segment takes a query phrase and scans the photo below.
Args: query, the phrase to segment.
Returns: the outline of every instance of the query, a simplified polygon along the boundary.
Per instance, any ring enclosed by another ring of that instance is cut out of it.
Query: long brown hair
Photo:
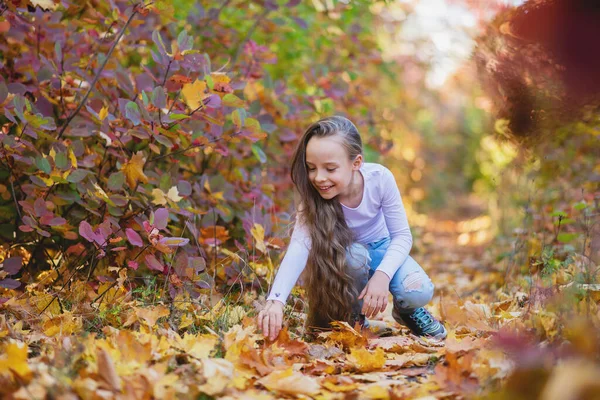
[[[353,233],[346,223],[342,207],[337,198],[328,200],[321,197],[309,180],[306,162],[306,147],[312,137],[320,138],[336,135],[341,137],[350,161],[355,160],[357,155],[362,154],[362,141],[357,129],[352,122],[342,116],[333,116],[319,120],[308,127],[299,141],[291,166],[291,177],[299,196],[300,203],[298,207],[299,216],[310,234],[311,246],[307,263],[307,293],[309,305],[308,325],[314,327],[327,328],[332,320],[340,320],[352,323],[352,305],[358,294],[351,276],[347,273],[346,260],[346,250],[354,240]]]

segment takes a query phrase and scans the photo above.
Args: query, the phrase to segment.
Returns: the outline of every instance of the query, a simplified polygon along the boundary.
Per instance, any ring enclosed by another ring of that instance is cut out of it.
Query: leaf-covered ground
[[[502,287],[503,272],[484,238],[489,224],[486,216],[472,219],[459,221],[429,219],[424,230],[418,229],[418,242],[414,254],[429,272],[436,285],[436,296],[429,310],[445,321],[450,334],[444,343],[419,339],[393,322],[389,309],[372,323],[372,328],[360,332],[340,322],[333,331],[320,333],[316,337],[302,336],[301,313],[293,311],[288,314],[288,326],[274,343],[266,342],[256,328],[254,317],[259,302],[253,293],[244,293],[237,303],[220,298],[211,309],[192,302],[170,303],[150,302],[113,289],[99,307],[89,306],[97,294],[82,283],[73,286],[71,305],[55,302],[46,307],[50,297],[42,294],[41,287],[29,287],[28,293],[5,302],[0,317],[0,336],[3,350],[0,354],[0,390],[5,398],[101,399],[106,398],[227,398],[262,399],[291,397],[324,399],[351,398],[470,398],[495,392],[498,398],[546,392],[545,398],[555,398],[565,390],[571,393],[598,393],[599,367],[584,355],[599,345],[591,340],[557,348],[538,344],[514,333],[531,331],[540,326],[549,340],[557,333],[557,316],[529,299],[530,293],[508,292],[509,286]],[[571,326],[571,337],[581,339],[586,326]],[[553,367],[560,351],[569,353],[570,357]],[[588,306],[597,323],[598,311],[592,301]]]

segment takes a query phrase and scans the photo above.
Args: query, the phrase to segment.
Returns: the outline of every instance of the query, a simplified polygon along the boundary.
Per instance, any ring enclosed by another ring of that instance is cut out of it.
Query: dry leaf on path
[[[274,371],[256,382],[259,383],[267,388],[267,389],[287,394],[294,395],[302,394],[310,396],[317,394],[320,390],[320,386],[316,380],[299,372],[294,372],[292,367],[289,368],[281,371]]]

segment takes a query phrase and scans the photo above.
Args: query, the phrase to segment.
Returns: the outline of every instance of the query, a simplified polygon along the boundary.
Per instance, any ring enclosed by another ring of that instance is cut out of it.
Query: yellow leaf
[[[369,352],[366,348],[352,348],[349,356],[347,357],[349,361],[353,363],[358,370],[362,372],[367,372],[377,370],[382,368],[386,362],[385,357],[385,351],[381,348],[377,348],[374,353]]]
[[[108,107],[104,106],[100,111],[99,113],[99,117],[100,121],[103,121],[108,115]]]
[[[370,384],[362,393],[361,391],[361,396],[365,398],[374,399],[390,399],[389,388],[387,387],[381,386],[378,384]]]
[[[82,318],[74,317],[71,312],[67,312],[57,317],[47,320],[43,325],[44,334],[50,337],[58,335],[69,335],[80,332],[82,327]]]
[[[211,79],[212,77],[214,83],[216,84],[219,83],[225,83],[225,84],[230,82],[230,77],[225,74],[226,73],[220,72],[211,72]]]
[[[165,194],[162,190],[158,188],[155,188],[152,190],[152,194],[154,198],[152,201],[153,204],[159,205],[163,205],[167,204],[167,200],[166,199]]]
[[[258,223],[254,223],[252,230],[251,228],[251,233],[254,238],[256,242],[256,247],[263,253],[267,252],[266,251],[266,246],[264,240],[264,227]]]
[[[27,355],[28,347],[26,344],[13,342],[14,343],[8,343],[0,353],[0,374],[3,374],[11,372],[16,373],[20,378],[27,379],[31,376],[31,371],[27,363]]]
[[[268,389],[274,391],[292,395],[297,395],[302,394],[310,396],[316,395],[320,390],[320,386],[316,380],[299,372],[294,372],[292,367],[285,370],[277,370],[257,381]]]
[[[207,358],[213,350],[219,340],[216,336],[208,334],[204,335],[193,335],[186,332],[183,337],[179,341],[178,339],[179,346],[182,350],[194,357],[199,358]]]
[[[178,190],[176,186],[174,186],[170,188],[167,194],[167,197],[171,200],[175,202],[178,202],[183,199],[183,198],[179,196]]]
[[[189,316],[190,315],[186,313],[182,315],[181,321],[178,329],[180,329],[180,330],[189,326],[194,323],[194,319],[193,318]]]
[[[68,155],[71,162],[71,165],[73,169],[77,169],[77,160],[72,148],[69,148],[69,150]]]
[[[216,396],[222,393],[232,381],[234,371],[234,367],[232,363],[223,359],[208,359],[203,360],[203,373],[206,380],[206,383],[198,387],[200,391],[209,395],[210,396]]]
[[[142,181],[143,183],[147,183],[149,178],[144,174],[143,169],[145,163],[145,159],[142,152],[138,151],[129,161],[124,164],[121,168],[125,175],[129,186],[133,189],[136,185],[138,181]]]
[[[190,109],[194,110],[198,108],[202,104],[202,100],[209,96],[205,92],[207,86],[206,82],[197,79],[194,83],[189,83],[184,85],[181,91],[186,103]]]
[[[50,294],[42,293],[38,293],[37,295],[33,295],[30,299],[36,307],[39,312],[45,309],[44,313],[48,313],[54,316],[61,314],[59,302]]]

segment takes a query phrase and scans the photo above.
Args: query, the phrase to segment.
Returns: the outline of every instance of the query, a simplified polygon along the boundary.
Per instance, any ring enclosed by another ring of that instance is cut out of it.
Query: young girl
[[[392,173],[381,164],[363,163],[361,138],[353,123],[340,115],[319,120],[307,129],[300,140],[292,161],[291,176],[300,198],[294,230],[286,253],[275,278],[265,308],[258,314],[258,324],[265,335],[273,341],[281,331],[284,305],[289,294],[305,267],[308,273],[306,286],[309,305],[308,326],[327,327],[332,320],[340,320],[367,326],[366,317],[371,318],[386,309],[389,291],[393,297],[393,318],[410,329],[414,334],[442,339],[446,337],[445,327],[423,308],[432,298],[434,286],[426,273],[409,254],[412,244],[412,237],[399,191]]]

